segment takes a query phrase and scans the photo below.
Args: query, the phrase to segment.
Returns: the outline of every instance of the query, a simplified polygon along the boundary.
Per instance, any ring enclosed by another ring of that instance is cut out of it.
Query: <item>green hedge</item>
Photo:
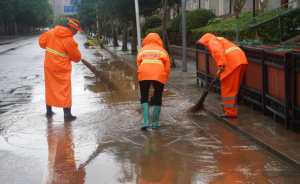
[[[146,19],[144,26],[145,30],[150,29],[162,24],[162,19],[158,17],[157,17],[153,16],[155,17],[150,17]]]
[[[276,44],[280,42],[278,20],[278,18],[271,19],[272,20],[252,28],[239,28],[239,41],[246,40],[254,40],[256,37],[256,32],[263,43],[268,44]],[[204,34],[209,33],[215,34],[216,36],[220,36],[232,41],[236,41],[236,20],[234,16],[225,20],[223,20],[215,24],[193,30],[192,32],[193,38],[192,38],[194,42],[203,36]],[[300,9],[298,9],[281,16],[281,37],[282,41],[286,40],[300,34],[300,31],[296,29],[300,26]],[[277,10],[273,11],[254,20],[248,21],[239,21],[239,26],[248,26],[256,24],[277,15]],[[239,16],[240,19],[248,19],[252,18],[252,11],[241,13]],[[280,12],[281,14],[289,9],[281,9]]]
[[[158,27],[146,30],[146,36],[150,33],[156,33],[160,35],[161,37],[162,35],[162,26],[158,26]],[[168,36],[169,34],[170,36],[171,31],[172,33],[171,24],[167,23],[166,28]]]
[[[201,9],[196,9],[192,11],[189,12],[186,16],[186,31],[187,35],[191,34],[193,29],[200,28],[206,26],[207,26],[209,20],[217,17],[212,11],[205,9],[199,8]]]
[[[181,12],[176,15],[176,16],[173,20],[171,26],[172,31],[175,32],[182,32],[182,28],[181,30],[182,24],[182,14]],[[189,12],[190,11],[186,11],[186,16]]]

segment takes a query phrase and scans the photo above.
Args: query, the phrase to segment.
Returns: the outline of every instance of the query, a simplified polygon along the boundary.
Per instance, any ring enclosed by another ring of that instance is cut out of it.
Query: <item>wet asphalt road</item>
[[[158,130],[141,131],[139,128],[143,121],[139,100],[139,89],[136,71],[125,63],[113,57],[105,50],[98,48],[83,49],[83,44],[86,40],[82,34],[75,37],[84,58],[99,69],[125,93],[130,94],[130,98],[125,98],[118,93],[111,90],[105,81],[95,77],[92,72],[81,63],[73,63],[72,82],[73,103],[72,112],[78,119],[70,122],[63,120],[63,113],[61,108],[52,108],[55,113],[52,118],[45,117],[43,63],[45,50],[38,48],[38,35],[0,41],[0,180],[0,184],[71,183],[105,184],[124,183],[194,184],[211,183],[300,183],[300,177],[298,172],[238,134],[232,131],[205,114],[199,114],[191,116],[184,115],[184,111],[193,104],[165,88],[163,96],[163,105],[160,120],[162,127]],[[152,117],[152,108],[150,108],[150,121]],[[100,52],[104,57],[99,57]]]

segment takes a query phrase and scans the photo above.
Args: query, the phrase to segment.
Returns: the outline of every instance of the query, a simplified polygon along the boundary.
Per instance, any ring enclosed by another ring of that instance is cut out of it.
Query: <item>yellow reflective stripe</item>
[[[69,22],[76,26],[77,28],[78,26],[78,24],[71,20],[69,20]]]
[[[47,47],[46,48],[47,51],[52,53],[56,55],[58,55],[64,57],[69,57],[69,55],[68,54],[64,54],[56,51]]]
[[[226,101],[235,100],[238,98],[235,96],[231,96],[233,97],[222,97],[222,101]]]
[[[228,49],[225,51],[225,55],[226,54],[233,50],[242,50],[238,47],[232,47]]]
[[[148,52],[154,52],[162,54],[166,57],[166,54],[164,52],[157,50],[144,50],[146,51],[142,51],[138,56],[139,58],[140,56],[141,55]]]
[[[228,104],[223,104],[223,107],[226,108],[232,108],[236,107],[236,104],[230,104],[226,105]]]
[[[218,37],[219,40],[225,39],[222,37]]]
[[[146,63],[154,63],[163,65],[163,63],[161,61],[157,60],[143,60],[141,64]]]

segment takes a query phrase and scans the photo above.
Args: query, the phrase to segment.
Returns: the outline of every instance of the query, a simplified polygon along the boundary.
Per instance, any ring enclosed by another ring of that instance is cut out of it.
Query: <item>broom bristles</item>
[[[195,113],[201,110],[204,110],[204,108],[203,104],[206,97],[208,93],[208,91],[205,91],[197,103],[188,110],[185,112],[190,113]]]
[[[206,91],[204,91],[201,97],[196,104],[186,111],[186,113],[195,113],[201,110],[204,110],[205,109],[203,104],[206,97],[210,89],[213,85],[219,76],[220,75],[220,71],[215,77],[214,79]]]

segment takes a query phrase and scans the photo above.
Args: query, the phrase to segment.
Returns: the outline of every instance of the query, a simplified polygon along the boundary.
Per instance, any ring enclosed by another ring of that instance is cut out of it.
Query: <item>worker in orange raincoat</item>
[[[160,112],[162,103],[162,96],[163,90],[169,76],[170,72],[170,65],[169,56],[167,52],[163,48],[163,44],[161,39],[158,34],[154,33],[149,33],[146,37],[142,43],[144,47],[138,52],[137,61],[138,71],[138,77],[140,89],[141,98],[140,100],[143,111],[144,123],[141,127],[142,131],[151,126],[150,125],[149,120],[149,106],[148,102],[149,92],[150,85],[153,84],[154,90],[154,94],[155,98],[153,112],[152,125],[152,129],[155,129],[161,126],[158,122]]]
[[[46,93],[45,91],[47,113],[45,114],[48,116],[53,116],[52,106],[59,107],[63,107],[65,119],[76,119],[76,117],[71,114],[72,99],[71,80],[71,76],[72,68],[71,61],[78,62],[81,60],[81,54],[78,48],[78,44],[74,41],[73,37],[78,31],[83,32],[80,28],[80,21],[73,19],[69,19],[68,25],[67,27],[57,26],[52,30],[45,33],[40,36],[39,40],[39,44],[41,48],[46,49],[45,59],[44,64],[45,86]]]
[[[220,76],[221,82],[221,86],[222,106],[224,107],[225,113],[220,115],[222,117],[237,117],[237,111],[236,106],[237,94],[239,90],[244,74],[248,64],[246,57],[243,51],[236,45],[222,37],[217,37],[213,34],[207,33],[199,40],[200,44],[206,46],[217,63],[218,68],[221,73]]]

